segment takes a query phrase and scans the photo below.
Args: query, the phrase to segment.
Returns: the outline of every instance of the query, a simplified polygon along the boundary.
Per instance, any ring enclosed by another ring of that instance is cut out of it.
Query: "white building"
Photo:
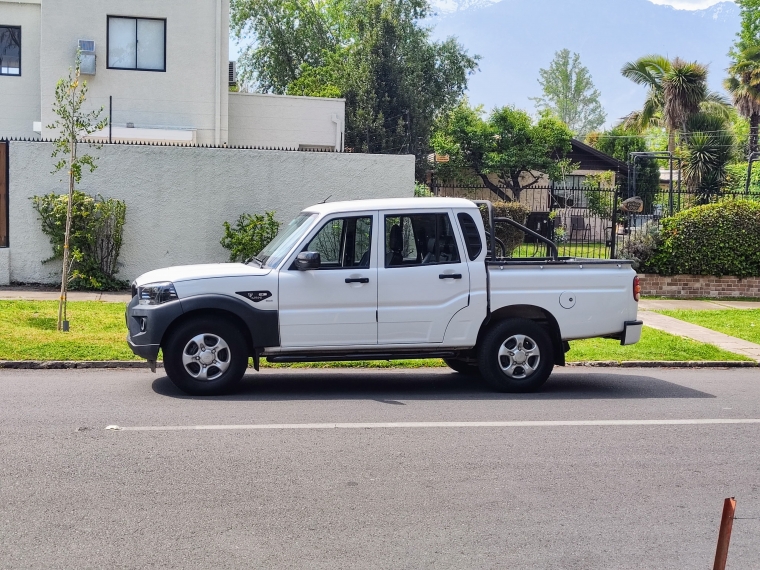
[[[0,0],[0,137],[52,138],[56,135],[47,128],[55,119],[52,109],[56,82],[73,66],[78,46],[83,52],[83,72],[89,88],[88,102],[93,108],[104,107],[104,116],[111,116],[111,127],[100,135],[115,141],[133,141],[342,150],[345,100],[229,93],[231,67],[229,63],[229,0]]]

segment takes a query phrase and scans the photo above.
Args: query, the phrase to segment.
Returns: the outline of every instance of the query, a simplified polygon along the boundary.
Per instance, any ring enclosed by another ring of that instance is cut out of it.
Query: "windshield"
[[[310,226],[310,222],[317,214],[302,213],[291,221],[287,226],[280,231],[277,235],[255,258],[264,265],[271,267],[276,267],[308,230]]]

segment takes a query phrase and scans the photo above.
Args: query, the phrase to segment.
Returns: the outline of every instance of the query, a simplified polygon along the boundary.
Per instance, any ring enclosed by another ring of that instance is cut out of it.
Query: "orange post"
[[[735,513],[736,504],[735,497],[725,498],[721,521],[714,565],[713,570],[725,570],[733,522]]]

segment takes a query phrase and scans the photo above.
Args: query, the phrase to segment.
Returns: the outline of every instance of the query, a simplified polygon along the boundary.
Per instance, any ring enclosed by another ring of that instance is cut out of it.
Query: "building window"
[[[111,69],[150,71],[166,71],[166,19],[133,18],[112,16],[108,16],[107,31],[107,67]]]
[[[16,26],[4,26],[0,25],[0,75],[21,76],[21,28]]]

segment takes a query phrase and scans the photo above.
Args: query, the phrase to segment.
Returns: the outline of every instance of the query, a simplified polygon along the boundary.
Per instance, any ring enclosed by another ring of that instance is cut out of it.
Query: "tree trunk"
[[[74,179],[73,166],[76,159],[76,143],[72,141],[69,169],[69,185],[66,222],[64,239],[61,290],[59,304],[57,330],[63,330],[63,322],[67,320],[67,300],[68,278],[68,271],[70,263],[70,241],[74,191]]]
[[[488,178],[487,174],[484,174],[479,171],[476,171],[478,175],[481,179],[486,187],[493,193],[497,195],[500,199],[506,202],[511,202],[512,200],[499,186],[495,184]]]
[[[749,146],[749,152],[753,153],[757,152],[758,148],[758,128],[760,125],[760,114],[756,113],[752,113],[750,116],[750,123]]]
[[[675,132],[673,129],[669,129],[668,132],[668,150],[671,154],[672,155],[675,151]]]

